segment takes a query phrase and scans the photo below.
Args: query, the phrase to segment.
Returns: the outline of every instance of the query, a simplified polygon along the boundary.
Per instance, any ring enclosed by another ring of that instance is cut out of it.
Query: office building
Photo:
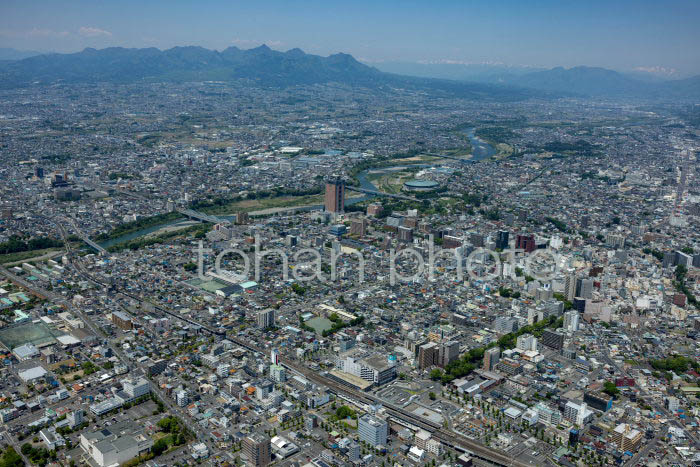
[[[443,368],[453,361],[458,359],[460,347],[459,342],[455,341],[448,341],[440,344],[439,355],[439,361],[438,365]]]
[[[133,400],[148,394],[151,392],[150,383],[148,380],[142,377],[135,379],[127,379],[122,382],[123,391],[129,398],[126,402]]]
[[[545,346],[556,350],[560,350],[563,348],[564,340],[564,335],[560,333],[547,329],[543,331],[542,336],[541,343]]]
[[[242,440],[242,451],[247,460],[246,465],[257,466],[266,466],[271,463],[271,445],[270,438],[258,433],[253,433]]]
[[[372,203],[367,206],[367,212],[366,210],[367,215],[376,216],[374,217],[379,216],[382,214],[383,208],[381,204],[377,203]]]
[[[386,445],[388,433],[388,422],[368,413],[366,413],[358,419],[358,432],[359,440],[367,443],[374,448]]]
[[[335,360],[335,365],[338,370],[361,378],[377,386],[383,385],[395,379],[396,377],[396,368],[394,363],[385,356],[371,353],[354,348],[346,352],[337,356]]]
[[[145,432],[145,428],[142,424],[138,424],[131,421],[124,421],[110,426],[106,426],[96,431],[87,433],[83,432],[80,436],[80,446],[98,467],[104,467],[118,465],[147,452],[153,445],[153,439]]]
[[[496,346],[486,350],[483,357],[483,369],[487,371],[493,371],[495,368],[500,358],[500,348]]]
[[[509,376],[514,376],[518,374],[522,373],[523,369],[521,364],[517,361],[513,359],[509,358],[504,358],[500,360],[496,366],[496,369],[500,372],[505,374]]]
[[[516,318],[508,317],[499,317],[494,320],[493,325],[493,330],[500,334],[506,334],[511,333],[517,331],[518,327],[518,321]]]
[[[350,235],[360,236],[361,237],[366,235],[368,223],[366,219],[362,218],[363,219],[353,219],[351,223]]]
[[[257,314],[257,325],[259,329],[266,329],[274,326],[275,320],[275,310],[271,308],[266,309],[258,311]]]
[[[606,412],[612,408],[613,398],[605,393],[599,392],[585,392],[584,395],[584,401],[588,406],[600,411]]]
[[[498,231],[496,241],[496,248],[501,250],[505,250],[508,248],[509,242],[509,232],[507,231]]]
[[[585,299],[593,299],[593,279],[588,279],[580,278],[577,279],[576,292],[576,296]]]
[[[327,212],[340,213],[344,211],[345,187],[345,182],[341,177],[336,177],[326,182],[325,197],[325,209]]]
[[[524,250],[526,253],[530,253],[537,249],[535,240],[534,235],[526,235],[518,234],[516,237],[516,243],[515,248]]]
[[[411,243],[413,240],[413,229],[407,227],[401,226],[399,226],[398,229],[397,234],[397,238],[399,242],[407,243]]]
[[[561,421],[562,417],[560,412],[556,409],[550,407],[543,402],[540,402],[534,406],[534,410],[538,415],[538,421],[546,425],[553,426],[558,425]]]

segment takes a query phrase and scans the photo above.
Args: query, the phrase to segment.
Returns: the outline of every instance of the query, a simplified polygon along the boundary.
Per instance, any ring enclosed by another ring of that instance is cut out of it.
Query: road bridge
[[[176,211],[183,215],[190,218],[205,222],[217,224],[218,223],[228,223],[229,221],[222,219],[212,215],[208,215],[200,212],[189,209],[184,209],[180,208]]]

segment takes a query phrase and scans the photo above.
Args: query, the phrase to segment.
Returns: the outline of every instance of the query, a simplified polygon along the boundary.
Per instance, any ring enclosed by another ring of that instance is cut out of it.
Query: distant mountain
[[[649,92],[653,85],[633,79],[615,71],[602,68],[580,66],[567,69],[559,67],[548,70],[531,73],[509,79],[508,82],[512,83],[516,82],[521,86],[535,89],[566,90],[579,94],[596,96],[601,95],[610,95],[623,96],[643,94]]]
[[[149,82],[232,81],[244,79],[263,86],[282,86],[307,85],[333,82],[373,88],[421,90],[438,95],[484,99],[515,100],[536,96],[540,98],[549,94],[543,92],[526,90],[511,86],[471,83],[403,76],[383,72],[359,62],[350,55],[341,53],[324,57],[308,54],[299,49],[293,49],[286,52],[275,51],[263,45],[254,49],[242,50],[232,46],[220,52],[199,47],[177,47],[162,51],[155,48],[131,49],[114,47],[99,50],[88,48],[78,53],[41,55],[15,61],[0,63],[0,87],[14,87],[38,84],[107,82],[120,83]]]
[[[0,48],[0,60],[18,60],[42,54],[41,52],[35,51],[23,50],[19,50],[11,48]]]
[[[560,67],[549,70],[526,74],[518,77],[512,77],[503,82],[533,89],[545,90],[553,92],[570,92],[581,95],[589,96],[646,98],[666,100],[700,100],[700,76],[678,80],[663,80],[641,79],[614,71],[602,68],[580,66],[567,69]]]
[[[472,64],[453,62],[420,63],[410,62],[387,61],[374,64],[379,70],[386,72],[421,77],[488,83],[497,83],[505,79],[523,75],[531,72],[545,70],[545,68],[526,67],[497,64]]]
[[[424,64],[416,63],[387,62],[376,65],[382,70],[425,77],[442,78],[483,83],[502,84],[555,93],[563,93],[583,96],[606,97],[667,99],[678,100],[700,100],[699,77],[680,79],[670,79],[671,75],[637,72],[622,73],[603,68],[580,66],[567,69],[562,67],[536,70],[532,68],[485,64],[433,63]]]

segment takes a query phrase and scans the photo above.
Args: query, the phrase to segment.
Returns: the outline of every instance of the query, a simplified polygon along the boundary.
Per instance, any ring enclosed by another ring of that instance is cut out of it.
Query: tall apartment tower
[[[571,271],[567,271],[565,278],[565,283],[564,292],[566,300],[571,301],[575,298],[576,294],[577,280],[575,273],[572,269]]]
[[[335,178],[328,180],[326,184],[325,195],[325,211],[330,212],[339,213],[344,211],[345,185],[345,181],[340,177],[335,177]]]
[[[275,310],[271,308],[263,310],[257,312],[257,324],[259,329],[265,329],[273,326],[275,321]]]
[[[246,465],[259,466],[267,466],[271,461],[271,447],[269,438],[257,433],[255,433],[243,439],[242,446],[243,452],[248,461]]]
[[[424,344],[419,347],[418,354],[418,365],[420,369],[425,369],[438,364],[439,362],[439,350],[440,348],[438,344],[434,342],[429,342],[431,343]]]
[[[486,350],[484,353],[483,362],[483,369],[487,371],[493,371],[500,358],[500,348],[496,346]]]

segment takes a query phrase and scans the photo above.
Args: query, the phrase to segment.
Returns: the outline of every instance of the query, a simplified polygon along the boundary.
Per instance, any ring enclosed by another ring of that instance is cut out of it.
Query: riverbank
[[[246,212],[251,216],[264,216],[296,211],[322,209],[324,193],[311,194],[267,196],[250,199],[236,199],[226,203],[204,206],[197,210],[229,220],[237,213]],[[389,192],[400,191],[403,177],[396,177],[400,171],[410,172],[416,169],[432,167],[444,159],[437,156],[415,153],[394,157],[378,158],[375,165],[369,161],[359,164],[363,169],[351,172],[351,176],[355,178],[361,188],[373,191],[382,191],[382,186]],[[117,231],[109,232],[108,239],[97,242],[104,248],[125,243],[149,235],[153,238],[166,235],[173,231],[187,229],[195,224],[184,225],[182,216],[178,213],[166,213],[123,225],[119,228],[123,235],[116,235]],[[471,153],[459,158],[474,163],[494,156],[499,152],[487,142],[476,136],[474,128],[468,128],[462,132],[469,142]],[[346,207],[375,198],[375,195],[359,195],[346,197]],[[445,151],[445,156],[456,157],[449,151]],[[135,228],[140,222],[144,227],[140,229]],[[390,180],[394,171],[393,177],[400,179]],[[379,179],[379,188],[375,183]]]

